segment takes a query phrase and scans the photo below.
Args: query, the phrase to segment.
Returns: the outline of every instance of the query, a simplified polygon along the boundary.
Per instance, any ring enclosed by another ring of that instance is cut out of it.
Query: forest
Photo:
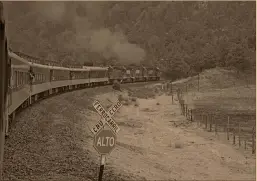
[[[255,2],[209,1],[184,2],[180,1],[158,2],[147,1],[143,2],[40,2],[6,2],[4,4],[8,37],[11,49],[15,51],[19,51],[37,57],[61,62],[88,63],[95,65],[115,65],[142,64],[148,66],[159,66],[166,76],[175,79],[195,75],[205,69],[217,67],[223,67],[243,72],[255,74],[256,36],[256,7]]]

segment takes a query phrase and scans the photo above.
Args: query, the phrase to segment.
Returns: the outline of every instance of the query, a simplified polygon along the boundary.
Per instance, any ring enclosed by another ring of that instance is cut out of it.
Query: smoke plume
[[[131,44],[126,37],[121,31],[117,32],[111,30],[107,28],[104,19],[108,16],[110,4],[112,2],[21,2],[23,3],[13,2],[9,5],[13,4],[10,9],[16,10],[20,13],[15,18],[25,17],[28,16],[32,17],[30,22],[36,23],[35,27],[39,27],[40,31],[48,33],[52,37],[48,37],[49,42],[55,49],[55,46],[62,50],[80,54],[98,54],[104,60],[108,60],[113,59],[123,64],[129,64],[133,63],[136,64],[145,58],[145,51],[136,44]],[[41,26],[47,22],[51,22],[50,25]],[[23,13],[21,9],[25,10],[25,16],[22,16]],[[76,60],[82,62],[86,60]],[[39,16],[41,18],[35,18]]]

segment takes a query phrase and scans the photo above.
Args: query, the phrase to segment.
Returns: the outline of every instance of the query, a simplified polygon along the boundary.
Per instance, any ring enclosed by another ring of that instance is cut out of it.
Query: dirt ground
[[[116,147],[107,159],[107,168],[110,167],[120,171],[125,171],[129,173],[133,173],[148,180],[165,180],[170,179],[183,180],[202,179],[215,180],[219,179],[230,180],[255,180],[255,158],[248,154],[247,156],[235,149],[230,145],[216,139],[213,133],[205,133],[193,124],[188,123],[180,113],[180,109],[176,101],[172,105],[171,96],[162,95],[152,99],[137,99],[137,107],[132,104],[123,106],[115,116],[115,120],[119,124],[121,129],[118,135],[118,142]],[[96,97],[106,106],[117,100],[117,96],[113,93],[107,93]],[[99,118],[99,114],[93,112],[87,112],[87,116],[90,118],[90,122],[85,124],[85,132],[89,132],[90,127],[94,125]],[[88,146],[88,148],[94,156],[96,152],[92,146]],[[92,145],[92,138],[87,140],[88,145]],[[85,116],[83,113],[81,116]]]
[[[116,113],[114,119],[119,125],[121,129],[117,136],[117,146],[107,158],[107,162],[104,173],[103,180],[183,180],[202,179],[215,180],[219,179],[230,180],[255,180],[255,158],[249,154],[244,154],[225,142],[218,140],[213,133],[207,133],[186,120],[180,113],[179,105],[176,101],[172,104],[171,97],[156,91],[153,86],[146,89],[143,83],[141,86],[135,85],[123,85],[124,92],[122,98],[125,102],[121,109]],[[10,137],[6,140],[4,171],[4,180],[18,181],[22,180],[49,181],[90,181],[97,180],[99,165],[99,155],[93,147],[93,135],[90,130],[100,118],[91,105],[94,99],[98,99],[106,108],[118,100],[120,92],[115,92],[110,88],[102,87],[77,91],[60,95],[42,101],[27,109],[17,116],[17,121],[11,126]],[[131,99],[127,95],[141,97]],[[154,97],[153,92],[156,92]]]

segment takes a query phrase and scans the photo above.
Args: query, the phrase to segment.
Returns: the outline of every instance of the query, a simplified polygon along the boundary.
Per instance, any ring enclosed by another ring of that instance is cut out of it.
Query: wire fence
[[[256,118],[255,114],[247,113],[228,113],[213,111],[207,111],[203,108],[190,108],[190,105],[186,104],[184,98],[183,93],[180,88],[173,86],[171,82],[165,85],[162,85],[162,89],[168,91],[172,98],[172,104],[174,101],[174,97],[177,97],[178,102],[181,109],[181,114],[185,116],[187,120],[197,123],[197,126],[202,128],[209,132],[214,132],[215,136],[224,135],[228,141],[232,143],[233,145],[237,146],[246,150],[251,150],[251,154],[255,154],[256,150]]]

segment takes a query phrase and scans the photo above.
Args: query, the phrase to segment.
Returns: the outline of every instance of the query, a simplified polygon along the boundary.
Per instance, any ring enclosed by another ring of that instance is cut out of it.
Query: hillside
[[[165,76],[174,79],[194,75],[202,70],[218,66],[235,68],[241,71],[255,72],[255,39],[256,15],[255,2],[4,2],[8,26],[9,41],[13,50],[52,60],[75,62],[94,62],[94,64],[136,64],[143,63],[147,65],[159,65],[165,73]]]
[[[228,70],[221,68],[216,68],[203,71],[199,76],[199,92],[198,89],[198,76],[189,77],[189,78],[173,82],[174,86],[174,89],[180,88],[182,90],[185,100],[186,104],[190,105],[190,107],[199,108],[203,108],[205,109],[226,112],[226,114],[234,112],[243,112],[249,114],[255,114],[256,110],[256,81],[254,76],[243,74],[238,74],[236,71]]]

